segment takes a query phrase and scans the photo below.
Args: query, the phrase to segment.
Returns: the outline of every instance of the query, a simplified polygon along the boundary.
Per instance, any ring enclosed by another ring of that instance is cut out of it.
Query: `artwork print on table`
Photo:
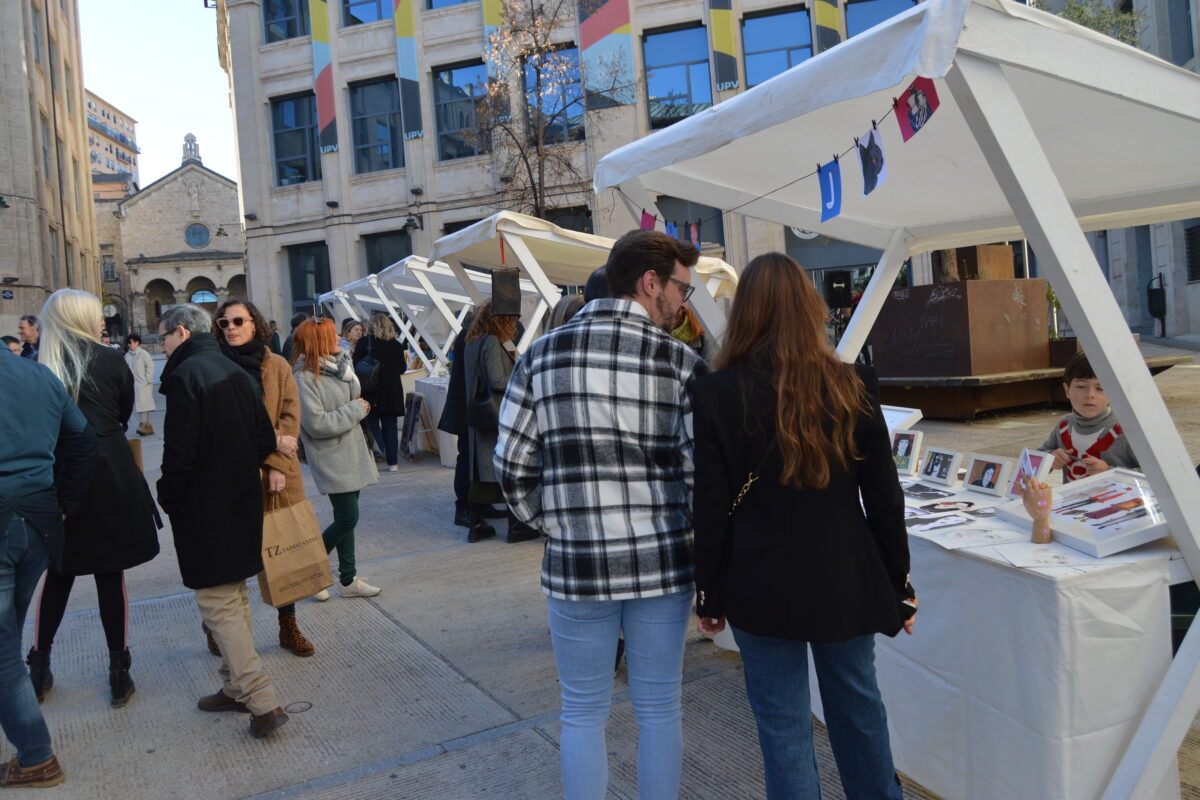
[[[892,455],[898,473],[905,475],[915,475],[919,463],[918,456],[923,434],[918,431],[907,430],[894,432],[893,436]]]
[[[1020,488],[1024,477],[1028,476],[1039,482],[1045,482],[1051,471],[1053,462],[1053,454],[1042,451],[1031,450],[1025,447],[1022,452],[1014,478],[1006,496],[1015,499],[1021,498]]]
[[[956,451],[927,447],[925,451],[918,476],[922,481],[949,485],[953,485],[957,479],[958,469],[963,455]]]
[[[903,142],[906,142],[924,127],[940,105],[938,96],[934,82],[930,78],[917,77],[896,102],[893,108],[898,122]]]
[[[906,519],[905,524],[910,533],[923,534],[939,530],[972,524],[973,520],[966,516],[959,514],[945,514],[943,515]]]
[[[1118,534],[1139,526],[1146,520],[1157,521],[1163,517],[1158,502],[1151,495],[1148,503],[1146,495],[1138,488],[1116,479],[1092,484],[1080,490],[1062,492],[1052,508],[1052,515],[1084,525],[1090,529],[1098,540]]]
[[[968,463],[966,476],[963,483],[963,489],[1001,496],[1008,488],[1012,464],[1011,460],[988,455],[974,454]]]
[[[942,489],[922,483],[916,483],[903,487],[903,493],[909,497],[919,500],[936,500],[953,496],[953,492]]]
[[[918,508],[928,513],[933,514],[952,512],[957,512],[970,513],[972,509],[976,506],[975,502],[967,500],[943,500],[922,505]]]

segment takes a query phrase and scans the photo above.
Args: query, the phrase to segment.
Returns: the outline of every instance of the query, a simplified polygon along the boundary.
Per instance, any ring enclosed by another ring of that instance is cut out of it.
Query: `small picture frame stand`
[[[1005,494],[1006,498],[1019,500],[1024,496],[1017,490],[1023,477],[1028,476],[1039,482],[1045,482],[1049,476],[1052,469],[1054,457],[1051,453],[1024,448],[1017,462],[1016,469],[1009,487]]]
[[[934,483],[949,486],[957,485],[957,476],[963,457],[962,452],[932,447],[927,447],[923,455],[920,467],[916,475],[923,483]]]
[[[966,474],[963,481],[963,490],[1004,497],[1009,487],[1014,465],[1013,460],[984,454],[971,454],[967,463]]]
[[[893,432],[892,456],[898,472],[901,476],[915,476],[920,465],[919,455],[923,434],[919,431],[903,430]]]

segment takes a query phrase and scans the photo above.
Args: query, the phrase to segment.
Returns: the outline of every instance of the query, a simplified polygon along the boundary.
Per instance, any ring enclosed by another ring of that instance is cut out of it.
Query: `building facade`
[[[136,120],[89,90],[86,95],[89,155],[90,168],[92,173],[130,174],[135,184],[140,184],[138,169],[138,155],[140,151],[136,142]]]
[[[203,165],[194,135],[187,135],[180,167],[142,189],[122,198],[102,197],[94,200],[101,261],[106,322],[114,336],[132,332],[155,335],[160,314],[180,303],[194,303],[213,311],[227,297],[244,297],[247,293],[245,270],[245,242],[240,217],[237,183]]]
[[[88,165],[87,130],[76,0],[11,0],[0,4],[0,149],[0,294],[0,331],[14,334],[20,315],[38,312],[48,295],[58,288],[70,287],[100,292],[95,224],[92,212]]]

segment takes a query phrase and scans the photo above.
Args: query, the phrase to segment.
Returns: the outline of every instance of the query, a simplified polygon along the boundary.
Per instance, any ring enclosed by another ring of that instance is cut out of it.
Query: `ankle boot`
[[[26,662],[29,668],[30,677],[38,703],[42,702],[45,696],[53,686],[54,681],[50,668],[50,648],[43,650],[30,649]]]
[[[118,651],[110,650],[110,666],[109,681],[111,692],[111,705],[115,708],[124,707],[136,689],[129,673],[131,662],[131,655],[128,649]]]
[[[299,629],[294,614],[284,614],[279,617],[279,642],[282,647],[301,657],[309,657],[315,653],[315,647],[302,633]]]

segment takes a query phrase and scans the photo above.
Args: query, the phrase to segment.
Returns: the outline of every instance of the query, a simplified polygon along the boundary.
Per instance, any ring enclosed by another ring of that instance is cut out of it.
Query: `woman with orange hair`
[[[359,517],[359,493],[361,489],[378,481],[378,473],[359,426],[370,411],[370,404],[361,397],[361,388],[354,371],[351,356],[339,348],[337,332],[332,320],[320,318],[305,321],[296,328],[292,341],[293,370],[300,393],[300,432],[306,455],[318,491],[329,496],[334,514],[333,522],[322,532],[327,552],[337,549],[341,597],[370,597],[380,593],[380,589],[367,583],[356,571],[354,531]]]
[[[891,442],[869,370],[840,362],[825,336],[826,305],[802,268],[785,254],[771,253],[753,259],[741,276],[715,372],[697,380],[693,393],[695,451],[694,532],[699,629],[712,636],[729,623],[742,655],[748,697],[758,725],[768,799],[821,797],[812,741],[807,658],[811,649],[834,753],[847,797],[901,800],[890,749],[885,711],[874,672],[874,634],[911,633],[917,599],[908,582],[909,559],[903,499],[891,453]]]

